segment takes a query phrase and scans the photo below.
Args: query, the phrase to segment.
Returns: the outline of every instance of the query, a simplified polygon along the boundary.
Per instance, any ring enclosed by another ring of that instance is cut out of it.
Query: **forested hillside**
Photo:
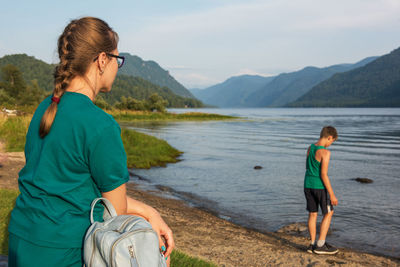
[[[314,86],[338,73],[348,71],[365,65],[377,59],[377,57],[370,57],[353,64],[340,64],[322,68],[312,67],[307,67],[295,72],[283,73],[273,77],[267,77],[244,75],[230,78],[224,82],[201,90],[193,90],[192,93],[198,98],[206,104],[222,107],[278,107],[283,106],[297,99],[309,91]]]
[[[314,87],[306,94],[293,103],[288,105],[292,107],[400,107],[400,47],[390,53],[379,58],[363,67],[359,68],[343,73],[338,74]]]
[[[2,87],[0,87],[3,101],[9,103],[12,107],[12,103],[16,103],[14,97],[18,95],[16,92],[10,96],[5,90],[7,84],[8,92],[15,90],[26,91],[22,88],[33,88],[36,94],[42,93],[41,99],[52,92],[53,88],[53,73],[55,65],[49,64],[26,54],[17,54],[15,55],[8,55],[0,58],[0,70],[3,73],[0,80]],[[203,105],[198,99],[183,97],[175,94],[172,90],[166,87],[161,87],[154,84],[139,77],[123,75],[119,72],[116,78],[110,95],[104,94],[99,94],[106,100],[108,105],[112,105],[119,101],[122,96],[134,98],[138,100],[144,100],[156,93],[168,102],[167,107],[202,107]],[[20,75],[24,85],[11,88],[9,85],[9,80]],[[13,99],[8,99],[9,96]]]
[[[51,91],[53,87],[53,73],[55,65],[52,65],[40,60],[36,59],[35,57],[29,56],[25,54],[15,54],[13,55],[7,55],[1,58],[0,59],[0,69],[5,66],[9,64],[16,66],[22,73],[24,80],[29,82],[33,80],[37,80],[39,87],[46,91]]]
[[[273,80],[258,90],[252,93],[245,101],[249,106],[258,107],[278,107],[283,106],[297,99],[309,91],[314,86],[338,73],[347,71],[364,65],[376,59],[378,57],[370,57],[353,64],[340,64],[322,68],[312,67],[307,67],[299,71],[288,73],[284,73],[279,75]]]
[[[119,69],[119,74],[128,75],[142,78],[148,81],[161,87],[168,87],[175,94],[184,97],[194,97],[186,88],[172,77],[167,70],[165,70],[159,66],[160,65],[153,61],[143,61],[140,57],[126,53],[120,53],[121,56],[125,56],[125,62],[123,68]]]
[[[127,97],[131,97],[135,99],[141,100],[146,99],[156,92],[159,95],[164,99],[168,101],[167,107],[203,107],[202,103],[198,100],[194,98],[190,98],[179,96],[173,93],[172,90],[167,87],[161,87],[151,83],[148,81],[139,77],[134,77],[126,75],[118,75],[115,80],[113,86],[112,90],[108,93],[102,93],[100,94],[107,103],[113,105],[120,100],[122,96]]]

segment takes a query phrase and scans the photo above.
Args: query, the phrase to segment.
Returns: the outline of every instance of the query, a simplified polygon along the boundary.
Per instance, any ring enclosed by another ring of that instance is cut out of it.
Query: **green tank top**
[[[317,146],[313,144],[310,147],[310,149],[309,154],[306,161],[306,170],[304,182],[304,188],[321,189],[325,189],[325,187],[322,181],[320,174],[320,162],[315,159],[315,153],[320,149],[325,149],[325,147],[323,146]]]

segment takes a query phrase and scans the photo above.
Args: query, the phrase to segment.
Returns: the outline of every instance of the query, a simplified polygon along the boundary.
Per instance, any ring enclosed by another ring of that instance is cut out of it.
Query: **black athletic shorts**
[[[307,201],[307,210],[310,212],[318,212],[318,206],[320,206],[323,214],[325,214],[331,211],[333,211],[333,206],[331,203],[329,196],[326,189],[318,189],[304,188],[305,197]]]

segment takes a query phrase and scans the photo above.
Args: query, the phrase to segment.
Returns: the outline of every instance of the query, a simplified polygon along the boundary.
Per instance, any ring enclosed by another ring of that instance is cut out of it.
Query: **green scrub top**
[[[313,144],[311,144],[309,154],[306,161],[306,170],[304,182],[304,188],[319,189],[325,189],[325,187],[322,181],[320,174],[321,170],[320,169],[320,162],[315,159],[315,153],[320,149],[325,149],[325,147],[323,146],[317,146]]]
[[[41,139],[39,135],[39,127],[42,116],[51,103],[51,96],[45,99],[38,107],[34,114],[27,133],[25,149],[26,164],[20,172],[18,181],[20,192],[15,207],[12,212],[9,227],[9,232],[21,238],[38,245],[59,248],[81,248],[85,233],[90,224],[90,205],[93,199],[101,196],[101,192],[108,192],[127,182],[129,178],[126,155],[121,138],[121,130],[117,122],[108,114],[99,108],[85,95],[79,93],[65,92],[60,101],[54,122],[48,135]],[[101,220],[103,208],[97,207],[95,214],[96,220]]]

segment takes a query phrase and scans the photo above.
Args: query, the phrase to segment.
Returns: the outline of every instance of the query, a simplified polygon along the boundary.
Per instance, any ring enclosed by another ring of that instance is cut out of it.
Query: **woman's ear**
[[[101,52],[98,57],[97,61],[97,65],[101,73],[105,71],[104,70],[106,65],[107,60],[107,56],[105,52]]]

